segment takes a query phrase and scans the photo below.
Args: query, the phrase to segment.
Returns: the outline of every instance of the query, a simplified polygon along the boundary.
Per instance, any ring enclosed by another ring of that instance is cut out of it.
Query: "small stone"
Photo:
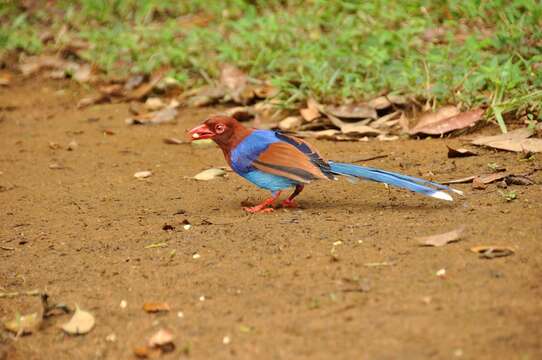
[[[446,270],[443,268],[441,269],[436,272],[436,276],[441,277],[441,278],[445,276],[446,274]]]
[[[127,302],[126,300],[122,300],[120,303],[120,307],[123,309],[125,309],[127,306]]]
[[[177,317],[180,318],[184,318],[184,313],[182,311],[178,311],[180,312],[177,312]]]
[[[222,341],[224,345],[227,345],[231,343],[231,338],[228,336],[224,336]]]
[[[201,300],[202,302],[206,300],[205,296],[203,295],[202,294],[199,298],[200,302]]]
[[[117,337],[115,333],[112,333],[108,335],[107,334],[106,341],[111,342],[115,342],[117,339]]]
[[[192,225],[190,224],[186,224],[182,227],[186,230],[187,230],[191,229]]]
[[[135,178],[141,179],[149,177],[153,174],[152,173],[151,171],[139,171],[140,172],[136,172],[134,175]]]
[[[192,258],[195,259],[199,259],[201,257],[200,254],[197,253],[193,255]]]

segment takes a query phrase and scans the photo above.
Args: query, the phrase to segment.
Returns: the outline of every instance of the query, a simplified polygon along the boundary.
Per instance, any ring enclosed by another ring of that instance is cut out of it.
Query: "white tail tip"
[[[453,198],[448,194],[444,192],[440,191],[437,191],[433,193],[429,196],[439,199],[449,201],[453,201]]]

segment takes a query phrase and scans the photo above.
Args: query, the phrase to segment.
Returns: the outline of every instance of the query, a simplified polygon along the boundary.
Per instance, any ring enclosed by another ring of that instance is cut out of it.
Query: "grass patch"
[[[322,101],[339,101],[368,99],[382,92],[407,93],[440,103],[461,103],[468,107],[484,104],[489,106],[496,119],[504,125],[503,113],[521,110],[538,119],[541,113],[542,89],[542,8],[539,0],[404,1],[394,0],[353,1],[235,0],[222,1],[186,0],[182,1],[146,0],[58,0],[53,6],[22,9],[15,0],[0,5],[0,51],[17,49],[29,53],[53,50],[74,37],[88,41],[93,47],[82,55],[110,74],[118,75],[128,72],[150,72],[164,65],[172,67],[171,75],[188,88],[204,83],[206,78],[217,78],[221,63],[233,63],[254,77],[268,79],[281,90],[280,98],[286,105],[293,104],[311,95]],[[53,43],[43,45],[39,38],[45,27],[56,34],[63,27],[68,30]]]

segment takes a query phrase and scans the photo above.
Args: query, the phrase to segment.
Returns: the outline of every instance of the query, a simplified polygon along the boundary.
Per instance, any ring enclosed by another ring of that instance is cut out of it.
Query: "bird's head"
[[[220,145],[225,144],[229,144],[236,136],[248,130],[235,119],[228,116],[216,115],[209,118],[202,124],[190,130],[188,133],[190,140],[211,139]]]

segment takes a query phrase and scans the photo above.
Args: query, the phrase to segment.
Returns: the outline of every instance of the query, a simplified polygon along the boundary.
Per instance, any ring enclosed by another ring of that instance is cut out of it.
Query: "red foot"
[[[297,208],[298,206],[296,202],[292,199],[285,199],[281,204],[282,207],[285,208]]]

